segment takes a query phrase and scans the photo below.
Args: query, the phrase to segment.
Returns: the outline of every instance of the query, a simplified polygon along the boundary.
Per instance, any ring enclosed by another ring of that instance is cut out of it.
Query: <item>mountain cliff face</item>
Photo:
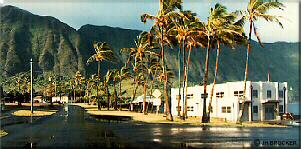
[[[1,17],[1,21],[0,28],[1,32],[0,37],[0,46],[1,68],[5,70],[2,74],[7,75],[12,75],[16,73],[29,70],[28,60],[32,58],[36,61],[38,61],[38,65],[37,69],[43,71],[54,71],[57,73],[67,74],[71,75],[73,71],[79,70],[84,71],[83,57],[81,52],[80,37],[76,30],[52,17],[43,17],[31,14],[31,13],[12,6],[5,6],[0,9]]]
[[[105,26],[84,25],[78,31],[55,18],[47,16],[41,16],[35,15],[27,11],[11,6],[0,7],[1,20],[0,27],[0,69],[1,75],[8,76],[21,72],[29,70],[29,59],[32,58],[37,61],[34,69],[43,72],[53,71],[57,74],[73,76],[77,70],[87,75],[97,72],[96,64],[86,65],[86,61],[90,55],[94,52],[92,46],[93,41],[100,41],[109,43],[112,47],[119,60],[116,65],[106,63],[102,63],[102,74],[104,74],[109,67],[112,68],[120,67],[125,60],[125,56],[119,53],[120,48],[129,47],[134,47],[134,40],[141,31],[109,27]],[[272,81],[288,81],[294,88],[298,88],[299,56],[299,43],[288,43],[284,42],[266,43],[264,48],[259,47],[258,43],[252,41],[252,49],[250,57],[250,75],[249,80],[256,81],[263,81],[267,80],[267,75],[270,71]],[[228,81],[243,80],[244,74],[246,47],[240,46],[233,50],[222,46],[218,83]],[[204,66],[205,53],[205,49],[194,49],[191,55],[191,61],[189,75],[189,80],[192,82],[200,83],[203,76],[203,71],[199,69]],[[177,53],[177,49],[171,49],[166,51],[168,68],[172,69],[177,77],[178,72]],[[210,53],[210,68],[209,80],[212,80],[215,64],[215,48]]]

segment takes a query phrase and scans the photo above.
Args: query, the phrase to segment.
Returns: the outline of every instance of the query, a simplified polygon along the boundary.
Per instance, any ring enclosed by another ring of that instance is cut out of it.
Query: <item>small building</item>
[[[60,103],[68,103],[68,96],[54,96],[56,97],[52,97],[52,102],[55,103],[55,102]]]
[[[139,96],[130,103],[130,109],[131,111],[135,109],[136,106],[136,109],[140,107],[140,109],[142,109],[144,97],[142,94],[141,96]],[[161,100],[152,96],[146,96],[146,102],[147,106],[149,104],[153,104],[154,101],[159,101],[157,100],[161,101]]]
[[[253,120],[256,121],[273,120],[280,117],[276,117],[287,111],[287,82],[256,82],[246,81],[246,92],[245,105],[242,121],[249,121]],[[214,90],[212,98],[212,106],[210,115],[211,117],[224,118],[229,121],[237,121],[239,116],[240,111],[243,101],[244,81],[238,81],[236,82],[228,82],[220,84],[216,84]],[[203,92],[204,86],[195,86],[193,87],[188,87],[187,92],[187,116],[202,116],[203,112],[203,103],[204,99],[202,97],[204,96]],[[171,111],[174,116],[178,115],[178,108],[180,111],[180,115],[182,115],[184,109],[181,107],[184,107],[183,96],[183,88],[180,88],[180,97],[179,94],[179,88],[171,88]],[[208,109],[211,93],[212,88],[212,84],[207,85],[206,109]]]

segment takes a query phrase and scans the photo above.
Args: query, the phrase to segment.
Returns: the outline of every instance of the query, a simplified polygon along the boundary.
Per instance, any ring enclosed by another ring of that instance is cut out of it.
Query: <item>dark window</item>
[[[258,106],[253,106],[253,113],[258,113]]]
[[[224,92],[217,92],[216,95],[217,98],[223,98],[224,94]]]
[[[193,94],[187,94],[187,99],[193,99]]]
[[[187,111],[194,111],[193,108],[193,106],[190,107],[189,105],[187,108]]]
[[[234,91],[234,96],[241,97],[243,96],[243,91]]]
[[[267,98],[271,98],[271,90],[267,90]]]
[[[201,98],[204,98],[204,94],[201,94]],[[206,99],[208,97],[208,93],[206,93]]]
[[[234,91],[234,96],[238,96],[238,91]]]
[[[226,113],[226,107],[222,107],[222,113]]]
[[[281,90],[278,92],[279,98],[283,98],[284,95],[282,90]]]
[[[283,105],[279,105],[279,112],[282,113],[283,113]]]
[[[231,107],[222,107],[222,113],[231,113]]]
[[[255,98],[258,98],[258,90],[253,90],[252,92],[252,96]]]
[[[227,107],[227,113],[231,113],[231,107]]]

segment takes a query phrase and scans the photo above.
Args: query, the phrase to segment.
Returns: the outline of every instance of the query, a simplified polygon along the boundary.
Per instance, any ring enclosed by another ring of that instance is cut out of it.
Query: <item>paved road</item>
[[[82,108],[75,106],[66,106],[61,108],[59,112],[52,116],[44,118],[33,119],[31,124],[31,119],[24,120],[16,124],[7,123],[5,119],[1,125],[9,134],[1,139],[1,148],[29,147],[38,148],[46,147],[51,148],[65,147],[76,148],[93,148],[97,147],[106,148],[169,148],[192,148],[207,147],[211,148],[230,147],[256,147],[257,144],[269,147],[276,146],[269,144],[264,144],[268,141],[292,141],[296,141],[296,145],[292,144],[288,147],[297,147],[299,144],[299,128],[238,128],[216,127],[185,126],[181,125],[149,124],[126,122],[118,123],[114,122],[110,123],[96,120],[86,114]]]

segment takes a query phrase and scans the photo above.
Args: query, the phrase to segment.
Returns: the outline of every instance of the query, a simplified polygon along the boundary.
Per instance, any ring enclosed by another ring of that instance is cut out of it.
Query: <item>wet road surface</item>
[[[275,147],[275,143],[270,145],[268,141],[290,141],[291,145],[277,146],[280,147],[293,147],[298,148],[299,144],[299,128],[295,127],[291,128],[258,128],[214,127],[207,127],[180,125],[158,124],[152,124],[125,122],[112,122],[98,121],[88,115],[81,107],[64,105],[57,113],[52,116],[32,119],[26,119],[22,122],[14,124],[10,124],[2,120],[1,126],[9,134],[1,139],[1,148],[14,148],[18,147],[22,148],[26,147],[31,148],[92,148],[98,147],[105,148],[200,148],[204,147],[208,148],[233,147]]]

